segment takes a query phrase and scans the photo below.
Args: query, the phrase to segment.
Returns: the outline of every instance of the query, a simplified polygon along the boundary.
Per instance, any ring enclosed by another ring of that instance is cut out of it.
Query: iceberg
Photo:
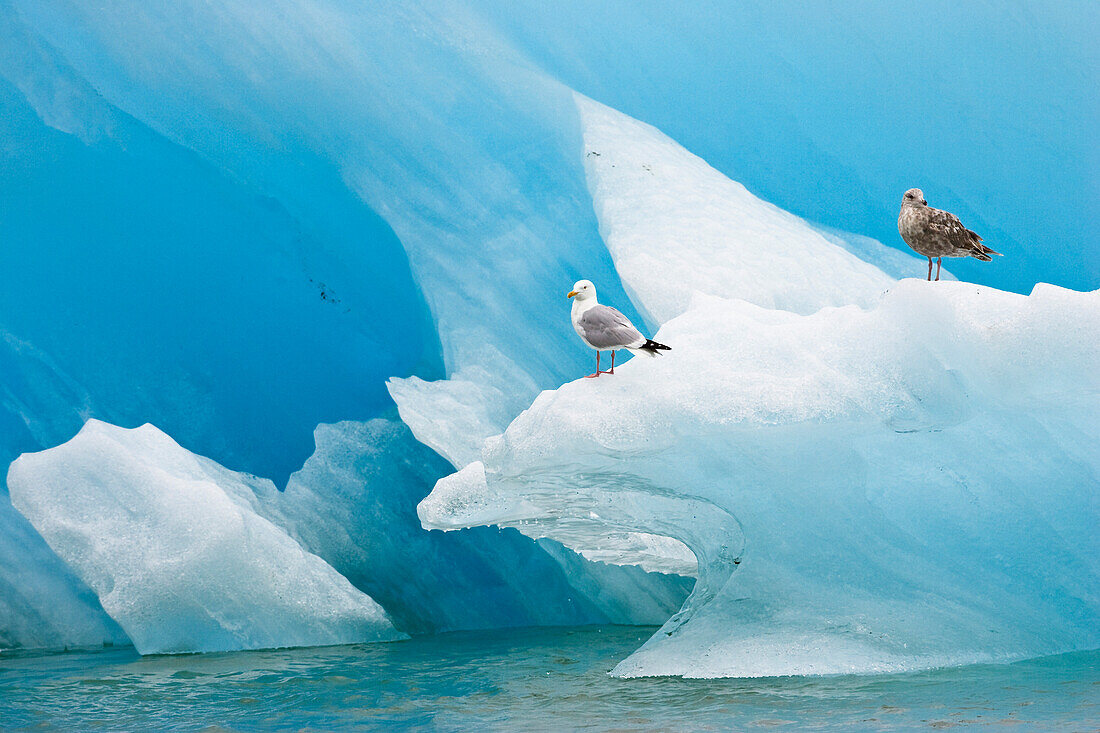
[[[483,440],[502,431],[544,389],[556,387],[587,366],[589,356],[563,322],[562,289],[583,275],[648,333],[690,304],[691,294],[670,290],[658,297],[631,259],[630,221],[616,219],[614,197],[590,194],[614,175],[583,154],[596,140],[600,100],[673,134],[716,169],[789,212],[900,245],[893,232],[896,193],[916,183],[943,192],[944,203],[1009,253],[995,270],[960,261],[958,272],[988,284],[1028,293],[1037,278],[1081,288],[1096,281],[1097,253],[1087,235],[1098,204],[1087,192],[1096,148],[1092,80],[1074,70],[1094,67],[1095,47],[1081,8],[1028,15],[990,8],[939,8],[956,21],[949,39],[938,27],[908,27],[900,43],[892,13],[712,3],[639,10],[628,2],[531,4],[442,0],[365,6],[335,0],[101,5],[0,0],[0,202],[6,246],[0,248],[0,331],[19,347],[0,356],[0,464],[69,439],[89,416],[130,428],[150,421],[197,454],[284,485],[310,455],[317,426],[387,419],[394,405],[414,436],[459,469],[481,459]],[[787,232],[772,239],[790,270],[783,288],[752,282],[726,261],[696,290],[801,313],[854,301],[867,308],[916,262],[875,240],[795,220],[714,174],[711,201],[732,197],[743,209],[711,212],[732,235],[743,221]],[[0,549],[0,586],[12,614],[0,613],[0,643],[100,643],[120,635],[87,588],[13,510],[0,486],[0,517],[15,528]],[[608,618],[651,618],[683,585],[584,560],[544,538],[537,545],[562,568],[578,608],[592,600]],[[414,626],[437,610],[443,627],[479,614],[399,601],[406,590],[373,584],[367,555],[340,567]],[[639,530],[617,536],[644,567],[700,572],[686,545]],[[487,530],[479,543],[442,539],[458,553],[440,567],[483,568],[521,539]],[[404,484],[373,514],[343,488],[340,510],[312,483],[318,506],[371,522],[437,479],[425,470],[421,489]],[[922,67],[921,116],[899,72]],[[500,608],[549,608],[511,580],[518,593]],[[595,561],[620,551],[603,543],[583,550]],[[70,621],[50,622],[38,609],[66,608]],[[336,562],[335,540],[307,548]],[[723,227],[697,230],[722,245]],[[373,452],[362,444],[343,453],[346,459]],[[519,618],[490,607],[481,618]],[[739,242],[738,257],[752,257],[752,242]],[[632,124],[605,113],[611,129]],[[632,576],[654,592],[629,590]],[[401,452],[375,458],[401,465]],[[655,244],[646,255],[666,267]]]
[[[1092,365],[1100,359],[1100,296],[1040,285],[1029,298],[963,283],[898,282],[874,309],[830,308],[805,316],[702,295],[686,313],[665,324],[657,337],[674,347],[667,359],[627,363],[612,379],[580,380],[543,394],[499,437],[486,442],[481,461],[440,482],[418,509],[425,526],[439,528],[492,524],[558,540],[582,553],[601,547],[603,560],[683,569],[683,553],[616,542],[625,532],[665,536],[687,545],[698,559],[698,584],[683,608],[641,649],[614,669],[617,675],[752,676],[886,671],[1032,656],[1100,646],[1099,456],[1091,448],[1100,437],[1100,384]]]
[[[186,450],[150,424],[128,430],[90,419],[71,441],[46,451],[22,455],[9,468],[7,479],[13,505],[26,516],[51,547],[98,596],[105,610],[117,621],[141,654],[213,651],[403,639],[376,601],[356,589],[329,565],[254,511],[258,478],[230,471]]]
[[[612,378],[580,379],[542,394],[498,436],[485,441],[479,460],[441,481],[417,509],[424,526],[448,530],[480,525],[510,526],[604,560],[693,574],[698,580],[685,604],[644,646],[614,668],[615,675],[756,676],[892,671],[1041,655],[1100,646],[1100,457],[1095,450],[1100,429],[1100,291],[1085,293],[1039,284],[1028,297],[961,282],[898,281],[854,257],[832,237],[738,191],[659,132],[584,102],[586,149],[602,153],[588,171],[601,230],[639,309],[666,318],[655,338],[673,347],[662,359],[628,361]],[[759,250],[778,246],[796,256],[781,269]],[[720,277],[676,264],[712,262]],[[850,281],[854,303],[845,305],[835,283]],[[676,231],[689,231],[668,255],[665,241]]]

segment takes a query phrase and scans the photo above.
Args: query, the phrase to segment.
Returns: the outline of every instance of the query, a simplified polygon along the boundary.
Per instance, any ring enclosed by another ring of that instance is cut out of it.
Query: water
[[[653,628],[593,627],[577,629],[531,629],[451,634],[396,643],[205,655],[140,657],[130,648],[48,654],[0,653],[0,730],[325,730],[352,728],[597,730],[610,731],[687,729],[710,730],[931,730],[971,726],[997,730],[1100,730],[1100,652],[1075,653],[1005,665],[983,665],[896,675],[742,680],[612,679],[605,672],[650,636]]]

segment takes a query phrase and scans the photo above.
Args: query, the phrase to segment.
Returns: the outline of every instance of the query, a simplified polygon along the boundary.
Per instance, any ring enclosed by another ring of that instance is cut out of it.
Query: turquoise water
[[[139,657],[131,648],[46,654],[0,653],[0,728],[7,730],[321,730],[367,728],[630,731],[659,729],[738,730],[932,730],[970,726],[996,730],[1100,730],[1100,652],[1076,653],[1006,665],[981,665],[898,675],[740,680],[613,679],[605,673],[646,639],[654,629],[630,627],[595,627],[576,629],[535,629],[451,634],[396,643],[206,655]]]

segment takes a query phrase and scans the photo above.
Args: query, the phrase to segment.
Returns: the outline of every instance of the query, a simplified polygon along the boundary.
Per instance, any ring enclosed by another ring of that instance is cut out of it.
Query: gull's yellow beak
[[[576,291],[571,291],[567,294],[567,298],[571,298],[577,295],[579,293]]]

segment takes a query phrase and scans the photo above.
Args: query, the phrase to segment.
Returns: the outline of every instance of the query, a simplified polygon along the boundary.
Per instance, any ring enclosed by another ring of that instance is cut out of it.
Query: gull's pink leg
[[[932,271],[933,261],[931,257],[928,257],[928,278],[927,276],[928,281],[932,281]]]
[[[600,351],[597,351],[597,365],[596,363],[597,368],[595,374],[586,375],[585,379],[586,378],[595,378],[599,376],[600,372]]]
[[[936,275],[935,279],[937,282],[940,278],[940,271],[942,264],[942,257],[937,259],[937,264]]]
[[[612,350],[611,363],[611,367],[610,371],[605,373],[611,374],[614,374],[615,352],[616,354],[615,350]]]

